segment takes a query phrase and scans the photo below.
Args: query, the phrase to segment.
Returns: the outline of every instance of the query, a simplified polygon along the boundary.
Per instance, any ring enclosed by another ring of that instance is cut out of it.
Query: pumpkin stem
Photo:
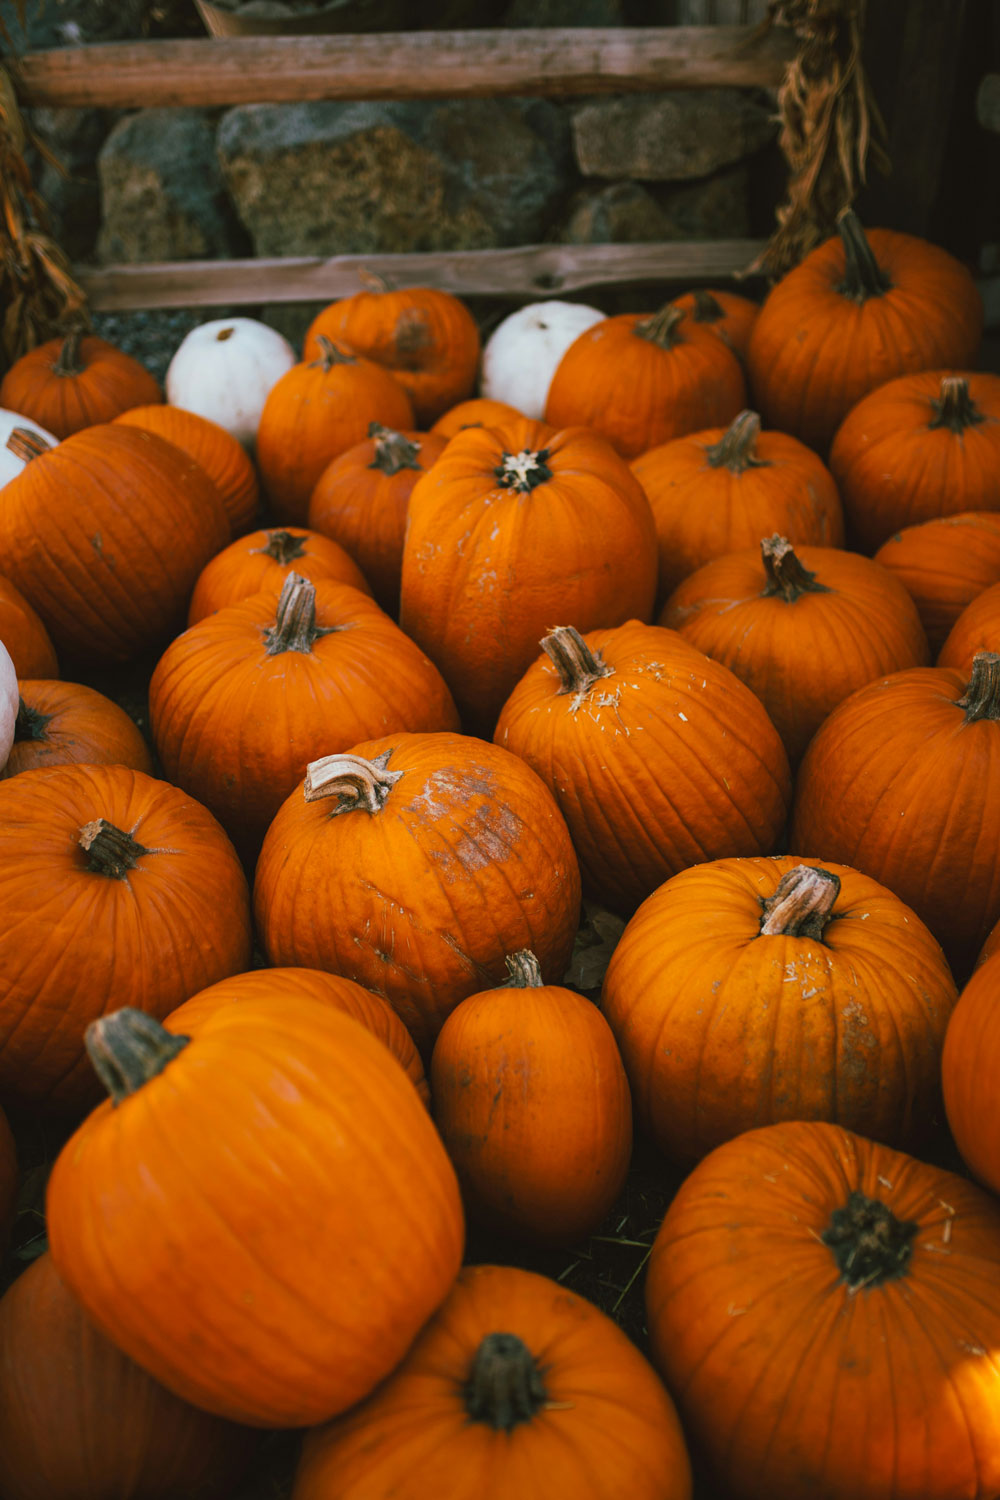
[[[135,868],[141,856],[153,852],[138,843],[131,834],[120,829],[103,818],[99,818],[88,823],[79,830],[78,844],[88,855],[88,869],[109,878],[125,880],[129,870]]]
[[[391,282],[383,275],[361,266],[358,270],[358,278],[362,286],[366,291],[374,293],[385,293],[391,289]]]
[[[327,373],[337,365],[343,363],[355,363],[358,357],[345,346],[341,346],[336,344],[324,335],[318,335],[317,340],[320,347],[320,355],[310,363],[309,368],[321,368],[323,372]]]
[[[77,327],[68,333],[63,342],[56,360],[52,366],[52,373],[58,376],[71,377],[80,375],[84,371],[84,366],[80,358],[80,346],[83,335],[83,327]]]
[[[44,714],[39,710],[26,703],[23,697],[19,697],[19,705],[15,723],[14,743],[45,740],[47,727],[53,716]]]
[[[51,450],[53,445],[39,433],[23,427],[15,427],[10,431],[5,447],[25,464]]]
[[[973,660],[970,679],[962,698],[957,701],[957,706],[965,709],[966,723],[983,719],[1000,721],[1000,654],[984,651],[976,654]]]
[[[292,571],[286,577],[276,607],[275,625],[263,631],[267,654],[273,656],[288,651],[310,652],[315,641],[319,638],[335,631],[338,627],[318,627],[315,618],[315,586],[313,582]]]
[[[683,341],[678,330],[686,315],[683,309],[668,303],[656,313],[639,321],[633,328],[633,333],[665,350],[670,350]]]
[[[851,1292],[899,1278],[904,1275],[912,1254],[913,1242],[919,1228],[918,1222],[900,1220],[885,1203],[853,1190],[844,1206],[833,1211],[829,1225],[820,1238],[831,1250],[842,1277]]]
[[[693,306],[691,314],[693,321],[700,323],[712,323],[722,320],[725,316],[724,309],[710,291],[703,289],[698,289],[693,294]]]
[[[942,376],[939,396],[931,402],[933,416],[928,425],[928,429],[948,428],[951,432],[961,435],[967,428],[985,421],[985,415],[976,404],[970,394],[967,380],[961,376]]]
[[[421,447],[420,443],[407,438],[403,433],[383,426],[377,422],[371,422],[368,429],[368,436],[375,439],[375,456],[368,468],[377,469],[390,477],[405,468],[420,470],[418,458]]]
[[[841,883],[837,874],[824,869],[800,864],[782,876],[773,894],[762,901],[763,914],[758,935],[782,935],[820,940],[831,917],[833,907],[839,895]]]
[[[503,452],[500,464],[494,469],[494,474],[501,486],[522,493],[528,493],[539,485],[552,479],[553,475],[547,464],[549,453],[547,449],[533,451],[525,449],[516,454]]]
[[[795,553],[790,542],[777,533],[761,541],[761,551],[767,581],[762,597],[781,596],[786,603],[793,603],[804,593],[831,592],[829,588],[816,582],[816,575],[805,567]]]
[[[505,956],[505,963],[509,976],[508,987],[542,987],[544,982],[538,958],[530,949],[524,949]]]
[[[349,754],[331,755],[308,764],[304,786],[304,798],[308,803],[326,798],[338,798],[337,805],[332,808],[330,816],[363,809],[372,814],[378,813],[385,804],[392,787],[404,773],[387,770],[387,765],[392,752],[390,748],[371,761]]]
[[[754,450],[761,430],[761,417],[749,409],[739,413],[718,442],[705,448],[708,464],[714,468],[726,467],[736,475],[750,467],[769,466],[769,460],[759,458]]]
[[[546,1404],[547,1396],[538,1365],[530,1350],[517,1335],[506,1333],[491,1333],[484,1338],[477,1349],[463,1394],[467,1414],[474,1421],[485,1422],[496,1431],[510,1431],[520,1423],[531,1420]]]
[[[555,666],[560,678],[560,694],[573,693],[580,702],[595,682],[614,673],[614,669],[607,664],[599,652],[593,652],[575,627],[567,626],[554,628],[539,644]]]
[[[297,536],[286,530],[279,529],[267,532],[267,546],[253,551],[269,556],[281,566],[287,566],[305,554],[308,537],[304,535]]]
[[[153,1017],[138,1009],[126,1007],[93,1021],[85,1030],[85,1045],[92,1064],[115,1107],[163,1070],[189,1043],[190,1037],[170,1033]]]
[[[845,251],[845,267],[844,278],[837,288],[841,295],[862,304],[871,297],[883,295],[891,286],[891,278],[877,261],[858,218],[852,210],[847,209],[838,217],[837,226]]]

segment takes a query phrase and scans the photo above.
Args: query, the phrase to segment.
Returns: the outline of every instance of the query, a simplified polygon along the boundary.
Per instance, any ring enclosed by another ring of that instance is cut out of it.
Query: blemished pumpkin
[[[323,579],[345,584],[371,595],[369,583],[351,555],[332,540],[306,528],[263,528],[239,538],[213,557],[199,575],[192,593],[188,611],[188,624],[193,625],[212,613],[265,591],[280,591],[289,573],[293,572],[315,583]]]
[[[751,397],[767,425],[793,435],[824,454],[845,416],[867,393],[899,376],[923,370],[965,369],[974,365],[983,329],[983,304],[969,270],[945,250],[913,235],[878,228],[865,231],[856,215],[848,209],[837,220],[838,233],[814,249],[772,288],[753,326],[747,356]],[[891,523],[875,545],[895,528]],[[956,508],[971,508],[966,499]]]
[[[10,579],[0,576],[0,637],[9,651],[19,678],[59,678],[59,666],[54,647],[42,620]]]
[[[218,423],[252,453],[262,409],[273,385],[298,362],[294,348],[278,330],[252,318],[237,317],[211,320],[188,331],[172,356],[165,379],[167,402]]]
[[[431,426],[431,432],[448,440],[465,427],[473,426],[488,427],[501,426],[509,421],[523,418],[524,414],[508,403],[485,397],[473,397],[450,408]]]
[[[217,423],[177,406],[161,403],[157,405],[136,407],[118,416],[115,420],[153,432],[173,443],[201,465],[218,490],[234,537],[240,537],[254,526],[259,507],[259,485],[255,468],[239,441]]]
[[[843,701],[820,727],[807,751],[797,777],[789,846],[800,854],[851,865],[888,887],[919,915],[942,945],[961,983],[1000,912],[1000,654],[980,653],[969,674],[942,667],[910,669],[871,683]]]
[[[17,1159],[14,1139],[4,1112],[0,1108],[0,1254],[5,1249],[10,1226],[13,1220],[17,1185]]]
[[[571,620],[581,632],[651,615],[656,584],[656,538],[648,500],[628,467],[602,438],[579,427],[558,432],[526,419],[500,430],[471,428],[456,435],[432,469],[412,489],[403,555],[400,623],[436,663],[452,691],[468,733],[491,735],[501,706],[537,654],[539,638],[559,620]]]
[[[44,342],[17,358],[0,382],[0,406],[24,414],[60,440],[88,427],[109,422],[130,407],[163,402],[163,392],[153,375],[138,361],[108,341],[78,330]]]
[[[696,322],[710,329],[744,362],[751,332],[760,309],[759,302],[729,291],[699,288],[674,298],[673,303]]]
[[[573,1244],[595,1230],[614,1203],[624,1183],[631,1156],[632,1128],[629,1086],[613,1034],[597,1007],[587,998],[560,985],[544,985],[536,957],[529,951],[507,956],[508,984],[467,997],[447,1016],[433,1048],[430,1071],[435,1121],[456,1171],[469,1217],[502,1233],[534,1243]]]
[[[358,741],[397,731],[457,730],[460,724],[454,702],[437,668],[366,593],[325,579],[316,584],[291,572],[280,590],[260,593],[205,618],[172,641],[158,662],[149,683],[150,726],[154,744],[168,779],[198,798],[216,816],[245,858],[252,858],[281,803],[300,784],[310,760],[350,749]]]
[[[840,492],[852,546],[871,554],[900,529],[967,511],[1000,511],[1000,375],[933,370],[904,376],[879,386],[849,410],[837,430],[830,451],[830,465]]]
[[[670,1205],[654,1244],[645,1288],[652,1357],[676,1401],[691,1445],[701,1451],[717,1481],[734,1500],[886,1500],[993,1496],[1000,1488],[1000,1373],[991,1352],[1000,1344],[1000,1317],[994,1292],[1000,1276],[1000,1206],[962,1177],[826,1123],[788,1122],[750,1131],[716,1149],[689,1176]]]
[[[505,955],[528,947],[537,955],[546,983],[559,983],[568,963],[579,920],[581,878],[566,824],[550,791],[521,759],[498,747],[460,734],[399,734],[355,745],[349,755],[325,757],[310,766],[304,783],[282,804],[265,837],[255,874],[254,906],[259,939],[270,964],[318,967],[352,978],[391,1001],[426,1056],[446,1016],[463,998],[505,978]]]
[[[306,333],[302,355],[307,361],[319,355],[322,337],[344,344],[385,368],[405,391],[416,421],[404,423],[389,415],[378,419],[390,425],[429,427],[445,410],[472,395],[479,363],[480,342],[477,324],[462,300],[444,290],[424,287],[391,288],[383,278],[367,273],[363,291],[338,300],[318,313]]]
[[[958,994],[940,946],[911,910],[885,887],[842,865],[817,866],[787,854],[776,858],[725,859],[694,866],[662,884],[632,917],[611,957],[600,1002],[624,1058],[637,1116],[645,1132],[668,1157],[687,1165],[744,1130],[789,1119],[827,1120],[895,1146],[913,1146],[941,1116],[940,1063],[944,1034]]]
[[[656,527],[659,571],[658,598],[661,604],[682,580],[716,557],[758,545],[762,536],[778,532],[796,544],[839,548],[844,540],[842,509],[834,480],[818,456],[795,438],[778,431],[762,431],[759,415],[748,410],[740,412],[728,428],[697,432],[649,450],[630,465],[650,501]]]
[[[20,679],[19,698],[13,746],[1,775],[7,778],[38,767],[79,763],[121,765],[152,775],[155,768],[144,736],[130,716],[113,700],[86,685],[55,680]]]
[[[494,328],[483,348],[480,372],[480,391],[483,398],[510,404],[525,416],[537,420],[543,419],[552,378],[563,355],[576,338],[605,317],[603,312],[589,305],[555,300],[528,304],[512,312]]]
[[[942,517],[909,527],[887,539],[875,554],[875,560],[895,574],[914,600],[932,651],[936,655],[962,611],[976,596],[1000,580],[1000,513],[979,511]]]
[[[782,740],[794,768],[817,728],[838,703],[865,684],[886,673],[930,664],[929,646],[915,606],[904,586],[875,562],[851,552],[830,548],[796,547],[776,533],[763,539],[758,547],[715,559],[684,580],[668,598],[658,623],[681,633],[690,643],[730,669],[759,697]]]
[[[552,791],[569,827],[587,895],[605,907],[628,915],[664,880],[686,866],[721,856],[770,853],[783,833],[792,794],[787,754],[759,699],[726,668],[710,660],[675,632],[632,621],[614,630],[581,632],[562,626],[543,637],[543,652],[508,698],[497,723],[494,739],[528,763]]]
[[[601,1310],[548,1277],[513,1267],[476,1264],[462,1269],[448,1298],[391,1377],[358,1409],[307,1435],[293,1490],[293,1500],[507,1500],[568,1500],[569,1496],[592,1500],[691,1500],[691,1467],[676,1411],[660,1380],[632,1341]]]
[[[49,1253],[42,1253],[9,1288],[0,1303],[0,1492],[6,1500],[111,1500],[230,1500],[252,1455],[255,1435],[185,1403],[154,1381],[91,1325],[56,1273]]]
[[[980,652],[1000,652],[1000,581],[975,597],[956,620],[937,658],[937,666],[957,669],[964,673],[970,672],[975,656]]]
[[[947,1030],[942,1067],[944,1099],[950,1131],[966,1165],[976,1178],[994,1193],[1000,1193],[1000,1112],[997,1107],[1000,1065],[1000,959],[995,940],[985,948],[977,968],[964,987]]]
[[[228,977],[194,995],[166,1018],[167,1029],[177,1033],[195,1034],[204,1020],[222,1006],[268,997],[294,1002],[300,996],[310,997],[352,1017],[387,1046],[410,1078],[425,1105],[430,1108],[430,1090],[421,1060],[411,1037],[399,1017],[386,1000],[351,980],[316,969],[297,967],[280,968],[270,967]]]
[[[578,336],[564,354],[553,374],[543,420],[557,428],[584,425],[608,440],[620,455],[629,460],[674,438],[731,422],[746,403],[746,387],[741,364],[723,340],[670,303],[654,314],[619,314],[605,318]]]
[[[247,881],[231,844],[211,813],[176,787],[124,766],[76,765],[37,768],[0,782],[0,1102],[63,1114],[87,1108],[98,1092],[83,1048],[86,1024],[123,1002],[162,1017],[198,989],[250,966],[252,947]]]
[[[400,1064],[360,1022],[313,998],[282,996],[219,1006],[188,1039],[133,1009],[119,1010],[88,1029],[88,1051],[111,1097],[91,1114],[59,1154],[49,1178],[46,1207],[52,1256],[57,1270],[92,1322],[169,1390],[216,1415],[262,1427],[304,1427],[326,1420],[362,1399],[399,1364],[416,1334],[448,1294],[462,1261],[465,1224],[455,1175],[427,1110]]]

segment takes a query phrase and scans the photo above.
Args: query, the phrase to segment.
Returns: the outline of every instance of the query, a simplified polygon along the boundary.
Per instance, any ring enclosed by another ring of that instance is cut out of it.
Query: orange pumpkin
[[[758,302],[732,292],[714,289],[695,289],[673,299],[672,305],[680,309],[697,323],[704,325],[724,341],[741,361],[745,361],[750,335],[760,309]]]
[[[1000,954],[996,950],[994,937],[962,992],[947,1031],[942,1067],[944,1099],[950,1131],[969,1170],[987,1187],[1000,1194],[1000,1117],[996,1105],[1000,1068]]]
[[[20,700],[13,747],[0,777],[7,778],[37,767],[76,763],[121,765],[152,775],[154,767],[147,743],[137,725],[117,703],[88,686],[54,680],[19,680]]]
[[[324,580],[345,584],[370,595],[371,590],[364,575],[352,557],[338,543],[305,528],[278,528],[260,530],[239,538],[213,557],[198,576],[187,613],[189,626],[224,607],[241,602],[260,592],[280,591],[289,573],[293,572],[315,583]]]
[[[761,432],[760,417],[745,410],[726,428],[698,432],[650,450],[630,466],[648,496],[655,520],[659,561],[659,598],[661,603],[682,580],[714,558],[758,545],[761,537],[777,531],[796,544],[836,547],[843,544],[843,518],[836,487],[827,468],[811,450],[784,432]]]
[[[550,1278],[512,1267],[480,1265],[463,1268],[446,1302],[425,1328],[401,1365],[366,1403],[341,1419],[307,1435],[291,1500],[502,1500],[549,1500],[571,1496],[596,1500],[691,1500],[691,1472],[683,1435],[670,1398],[639,1350],[603,1312]]]
[[[720,1487],[735,1500],[887,1500],[993,1496],[1000,1490],[1000,1371],[991,1353],[1000,1343],[1000,1319],[994,1290],[1000,1278],[1000,1207],[966,1179],[825,1123],[787,1122],[755,1130],[721,1146],[695,1169],[672,1202],[655,1241],[645,1288],[652,1357],[677,1402],[689,1439],[703,1451]]]
[[[458,1175],[468,1215],[502,1233],[540,1243],[573,1243],[595,1230],[615,1201],[625,1181],[631,1155],[632,1131],[629,1087],[615,1041],[608,1024],[590,1000],[559,985],[544,985],[538,961],[530,951],[507,956],[508,984],[466,997],[446,1018],[434,1046],[430,1067],[435,1121]]]
[[[970,672],[976,654],[982,651],[1000,652],[1000,582],[976,595],[955,622],[938,656],[937,665],[956,669],[966,674]]]
[[[0,576],[0,638],[13,660],[18,677],[56,679],[59,675],[59,667],[54,648],[42,620],[17,588],[7,578]]]
[[[915,1142],[940,1115],[940,1062],[945,1030],[958,993],[939,945],[913,912],[882,885],[840,864],[819,868],[787,855],[771,859],[727,859],[701,864],[676,875],[652,894],[627,925],[606,972],[601,1004],[621,1050],[642,1127],[666,1155],[687,1165],[742,1131],[787,1119],[828,1120],[897,1146]]]
[[[0,1254],[5,1247],[10,1226],[13,1220],[17,1185],[17,1161],[15,1143],[5,1115],[0,1108]]]
[[[228,1419],[266,1427],[301,1427],[329,1419],[365,1396],[398,1365],[417,1333],[446,1296],[462,1263],[464,1228],[457,1182],[439,1137],[412,1084],[388,1050],[355,1019],[303,995],[252,999],[215,1009],[189,1038],[166,1030],[150,1017],[126,1008],[98,1021],[88,1030],[88,1050],[111,1097],[93,1112],[61,1151],[49,1178],[46,1207],[52,1257],[60,1276],[98,1329],[176,1395]]]
[[[254,1435],[177,1399],[128,1359],[90,1324],[59,1278],[47,1252],[26,1269],[0,1300],[0,1491],[7,1500],[90,1500],[114,1496],[129,1500],[224,1500],[233,1495],[253,1449]]]
[[[620,314],[605,318],[580,334],[565,352],[552,377],[545,412],[545,421],[556,428],[584,425],[606,438],[623,458],[631,459],[674,438],[731,422],[747,401],[742,366],[725,343],[704,324],[686,316],[678,307],[668,304],[654,315]]]
[[[256,471],[242,444],[219,424],[196,413],[177,406],[162,403],[158,405],[135,407],[114,419],[156,433],[184,451],[203,468],[218,490],[234,537],[239,537],[253,526],[259,507],[259,485]]]
[[[1000,582],[1000,513],[968,512],[927,521],[889,537],[875,553],[875,560],[897,576],[915,602],[933,654],[937,653],[965,606],[991,585]]]
[[[864,231],[854,212],[845,211],[838,220],[838,234],[814,249],[771,290],[753,326],[747,355],[751,396],[767,424],[795,436],[823,454],[847,413],[869,392],[896,377],[921,370],[962,369],[974,365],[984,325],[982,302],[970,272],[947,251],[914,236],[883,229]],[[874,545],[894,529],[893,522]],[[957,508],[971,508],[967,498]]]
[[[522,413],[507,403],[491,398],[476,396],[449,408],[431,427],[431,432],[448,440],[465,427],[472,426],[494,427],[524,418]]]
[[[93,425],[107,423],[131,407],[164,402],[163,394],[158,383],[140,362],[105,340],[76,330],[67,335],[47,340],[16,359],[0,382],[0,406],[26,415],[60,440]]]

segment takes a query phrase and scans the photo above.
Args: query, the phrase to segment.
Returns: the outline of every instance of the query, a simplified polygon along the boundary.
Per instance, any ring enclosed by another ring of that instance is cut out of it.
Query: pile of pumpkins
[[[47,1248],[0,1300],[0,1500],[143,1500],[237,1496],[260,1429],[304,1429],[293,1500],[687,1500],[694,1465],[730,1500],[987,1500],[1000,1494],[1000,536],[1000,376],[975,372],[983,313],[969,272],[942,249],[845,214],[837,232],[757,303],[731,292],[699,290],[641,317],[555,301],[515,310],[484,342],[464,303],[444,291],[371,284],[319,312],[300,352],[252,318],[205,323],[176,350],[163,392],[142,365],[92,335],[74,333],[23,356],[0,384],[0,764],[0,1106],[64,1140],[47,1181]],[[655,1238],[646,1276],[648,1356],[600,1309],[547,1276],[510,1264],[465,1264],[465,1220],[530,1247],[580,1244],[619,1199],[633,1153],[635,1131],[684,1178]],[[598,997],[566,982],[584,901],[621,927]],[[87,679],[149,659],[149,736]],[[17,1182],[13,1137],[0,1114],[0,1239],[10,1232]],[[965,1169],[939,1164],[947,1140]]]

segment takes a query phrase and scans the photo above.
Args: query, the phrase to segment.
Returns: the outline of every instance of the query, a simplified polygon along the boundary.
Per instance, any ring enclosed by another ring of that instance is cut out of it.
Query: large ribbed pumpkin
[[[937,653],[962,611],[979,594],[1000,580],[1000,513],[979,511],[938,518],[907,528],[886,540],[875,554],[875,560],[895,574],[915,602],[933,653]]]
[[[652,1356],[678,1404],[686,1432],[732,1500],[987,1500],[1000,1492],[1000,1373],[994,1353],[1000,1344],[1000,1206],[966,1179],[825,1123],[789,1122],[751,1131],[720,1147],[695,1169],[672,1202],[654,1244],[645,1288]]]
[[[788,855],[772,859],[730,859],[697,865],[666,882],[638,909],[614,950],[604,982],[602,1005],[623,1054],[638,1117],[660,1150],[687,1164],[744,1130],[783,1119],[826,1119],[898,1146],[914,1143],[940,1115],[940,1059],[945,1030],[958,993],[939,945],[911,910],[884,887],[843,865],[815,866]]]
[[[976,654],[983,651],[1000,653],[1000,581],[975,597],[956,620],[938,655],[937,664],[942,667],[954,668],[968,674]]]
[[[474,426],[496,427],[512,420],[517,421],[525,414],[508,403],[487,397],[473,397],[450,408],[432,424],[431,432],[448,440],[465,427]]]
[[[294,572],[314,582],[326,578],[371,593],[367,580],[352,557],[334,541],[304,528],[265,528],[239,538],[213,557],[199,575],[189,603],[188,624],[193,625],[211,613],[265,591],[280,591],[289,573]]]
[[[745,360],[750,335],[760,309],[758,302],[727,290],[698,288],[674,298],[672,305],[684,311],[693,321],[706,327],[724,342],[741,361]]]
[[[0,1301],[0,1492],[6,1500],[179,1500],[231,1500],[252,1452],[255,1435],[180,1401],[126,1357],[90,1323],[57,1274],[47,1252],[25,1270]]]
[[[268,830],[256,869],[254,900],[258,934],[270,963],[323,968],[352,978],[390,1000],[422,1050],[427,1052],[446,1015],[466,996],[500,982],[506,976],[505,955],[529,947],[538,957],[546,983],[559,983],[568,963],[579,918],[580,877],[568,830],[550,790],[519,758],[491,744],[458,734],[398,734],[356,745],[349,755],[327,757],[310,766],[304,785],[285,801]]]
[[[972,1173],[994,1193],[1000,1193],[1000,1110],[997,1103],[1000,1092],[1000,955],[991,944],[962,992],[950,1022],[945,1041],[942,1076],[948,1123],[960,1153]]]
[[[79,763],[121,765],[152,775],[154,768],[149,748],[138,726],[116,702],[86,685],[55,680],[20,679],[20,701],[12,750],[0,776],[7,778],[36,767]]]
[[[463,1268],[447,1301],[426,1327],[404,1362],[363,1406],[307,1436],[293,1492],[296,1500],[516,1500],[691,1500],[691,1472],[683,1435],[670,1398],[639,1350],[607,1315],[551,1278],[510,1266],[478,1265]]]
[[[133,408],[117,417],[116,421],[154,432],[181,449],[202,466],[218,490],[234,537],[241,536],[254,525],[259,506],[259,485],[255,468],[240,442],[220,424],[178,406],[161,403],[157,405]]]
[[[563,626],[543,638],[543,653],[503,705],[494,740],[524,759],[551,789],[569,826],[587,893],[600,904],[628,914],[666,878],[689,865],[722,856],[771,852],[784,831],[791,793],[787,756],[760,700],[731,673],[671,631],[633,621],[616,629],[581,634]]]
[[[130,407],[163,402],[163,393],[157,381],[140,362],[108,341],[78,329],[67,335],[45,341],[16,359],[0,383],[0,406],[25,414],[60,440],[93,425],[108,423]]]
[[[59,667],[54,647],[42,620],[21,593],[9,579],[0,575],[0,636],[13,661],[19,678],[59,678]]]
[[[490,735],[501,705],[537,654],[539,637],[563,620],[582,631],[616,625],[630,618],[650,618],[656,584],[656,541],[650,506],[635,476],[602,438],[579,428],[559,432],[525,419],[499,430],[473,428],[457,433],[429,474],[419,480],[411,493],[403,560],[400,622],[439,667],[454,695],[468,732]]]
[[[252,953],[247,881],[228,838],[205,808],[174,786],[121,766],[75,765],[33,769],[0,783],[0,1101],[75,1112],[94,1100],[95,1080],[84,1054],[84,1030],[89,1022],[122,1003],[162,1017],[199,988],[248,967]]]
[[[400,1362],[415,1336],[449,1291],[462,1261],[464,1229],[457,1181],[427,1110],[397,1060],[358,1021],[313,998],[259,998],[217,1008],[189,1039],[128,1008],[101,1020],[87,1033],[90,1055],[112,1097],[91,1114],[58,1156],[48,1183],[47,1219],[55,1267],[90,1319],[128,1355],[179,1396],[224,1417],[266,1427],[301,1427],[328,1419],[360,1400]]]

